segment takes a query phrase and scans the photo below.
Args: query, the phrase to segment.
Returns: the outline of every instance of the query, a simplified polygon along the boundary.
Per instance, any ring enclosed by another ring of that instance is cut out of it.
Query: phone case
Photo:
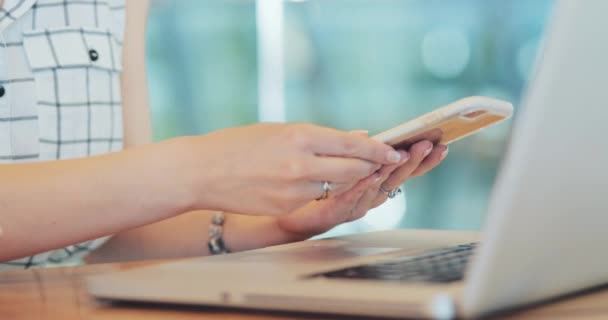
[[[428,140],[434,143],[449,144],[475,133],[482,129],[507,119],[512,115],[513,107],[509,102],[485,97],[469,97],[455,102],[379,134],[373,138],[401,149],[406,148],[421,140]]]

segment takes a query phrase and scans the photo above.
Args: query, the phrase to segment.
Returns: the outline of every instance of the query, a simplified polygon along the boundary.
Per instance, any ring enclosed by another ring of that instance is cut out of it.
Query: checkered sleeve
[[[0,11],[0,105],[0,163],[47,161],[78,158],[122,150],[122,121],[120,80],[125,11],[125,0],[5,0]],[[101,238],[13,261],[0,263],[0,269],[37,267],[52,264],[73,263],[104,243],[108,238]]]

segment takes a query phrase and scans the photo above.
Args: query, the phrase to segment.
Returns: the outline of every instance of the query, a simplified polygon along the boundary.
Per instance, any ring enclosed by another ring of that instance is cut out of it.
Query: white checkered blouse
[[[120,87],[121,51],[124,26],[124,0],[5,0],[0,13],[0,163],[44,161],[82,157],[116,151],[122,149],[122,120]],[[0,270],[11,268],[27,268],[51,264],[65,264],[79,259],[89,251],[101,245],[107,239],[98,239],[10,262],[0,262]]]

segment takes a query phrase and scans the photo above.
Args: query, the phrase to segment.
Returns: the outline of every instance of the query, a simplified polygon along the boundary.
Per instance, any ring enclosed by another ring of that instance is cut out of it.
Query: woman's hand
[[[221,130],[204,136],[188,137],[175,139],[183,142],[181,152],[177,157],[180,162],[177,174],[186,181],[195,201],[192,209],[210,209],[249,214],[277,215],[290,212],[321,196],[323,192],[323,181],[331,182],[332,194],[337,196],[350,189],[358,181],[370,175],[384,165],[399,163],[401,155],[391,147],[362,135],[306,124],[257,124],[249,126]]]
[[[426,141],[411,147],[410,152],[400,151],[403,160],[396,165],[387,165],[358,183],[351,189],[343,194],[320,201],[313,201],[289,214],[277,217],[234,214],[227,214],[224,229],[224,241],[232,251],[246,250],[303,240],[326,231],[341,223],[355,220],[363,217],[368,210],[378,205],[386,200],[386,194],[378,190],[384,182],[385,188],[397,186],[410,177],[424,173],[437,165],[442,158],[442,154],[447,150],[445,146],[436,146],[430,154],[425,156],[427,148],[432,145]],[[206,231],[214,213],[210,211],[189,212],[170,219],[115,235],[102,249],[98,249],[94,255],[90,257],[90,261],[107,262],[128,259],[156,259],[199,256],[208,252],[202,252],[201,243],[208,241]],[[235,203],[240,200],[240,196],[235,196]]]
[[[410,148],[410,152],[400,151],[403,160],[398,164],[384,166],[373,174],[357,183],[351,190],[340,195],[321,201],[312,202],[290,214],[277,218],[277,224],[281,231],[287,233],[287,237],[295,240],[302,240],[329,230],[339,224],[356,220],[363,217],[369,210],[378,206],[386,201],[388,195],[380,190],[381,185],[385,191],[397,188],[410,178],[424,174],[439,164],[447,154],[447,146],[438,144],[435,148],[428,140],[416,144]]]

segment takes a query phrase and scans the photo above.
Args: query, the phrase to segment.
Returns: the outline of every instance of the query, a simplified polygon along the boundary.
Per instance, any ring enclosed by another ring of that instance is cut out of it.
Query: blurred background
[[[518,106],[541,46],[544,30],[552,5],[550,0],[292,0],[157,0],[152,2],[148,30],[148,74],[156,141],[180,135],[205,133],[222,128],[264,121],[309,122],[348,130],[367,129],[373,134],[466,96],[484,95],[507,100]],[[362,220],[338,227],[328,234],[333,235],[392,228],[479,229],[483,223],[489,195],[509,135],[510,121],[452,145],[447,160],[429,175],[406,182],[404,197],[390,201],[371,212]]]

